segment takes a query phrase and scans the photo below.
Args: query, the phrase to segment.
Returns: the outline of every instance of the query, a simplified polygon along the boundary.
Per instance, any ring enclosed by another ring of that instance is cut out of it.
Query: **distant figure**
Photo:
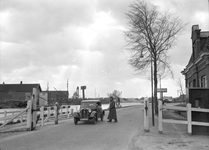
[[[56,105],[58,114],[59,116],[59,111],[60,107],[58,102],[55,102],[55,107]]]
[[[114,103],[113,97],[110,97],[109,111],[108,118],[106,118],[110,120],[107,122],[112,122],[112,119],[114,119],[116,123],[117,121],[117,115],[115,105],[115,101]]]

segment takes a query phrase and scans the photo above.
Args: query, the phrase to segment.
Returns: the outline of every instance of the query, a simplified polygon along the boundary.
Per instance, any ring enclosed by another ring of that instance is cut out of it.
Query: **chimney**
[[[199,29],[199,25],[193,25],[192,28],[192,37],[191,35],[192,43],[192,47],[193,59],[195,60],[198,56],[201,50],[200,47],[200,33],[201,29]]]
[[[199,29],[199,25],[193,25],[192,27],[192,31],[198,30]]]

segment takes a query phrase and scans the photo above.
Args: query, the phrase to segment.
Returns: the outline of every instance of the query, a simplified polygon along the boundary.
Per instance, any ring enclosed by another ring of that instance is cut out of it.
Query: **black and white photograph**
[[[209,150],[209,0],[0,0],[0,150]]]

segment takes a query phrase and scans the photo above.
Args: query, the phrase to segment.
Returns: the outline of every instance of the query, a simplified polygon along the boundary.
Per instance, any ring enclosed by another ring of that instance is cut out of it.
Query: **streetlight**
[[[152,107],[152,125],[154,126],[155,125],[154,120],[154,105],[153,92],[153,71],[152,60],[152,56],[150,62],[151,60],[151,93]],[[140,59],[141,58],[143,58],[144,57],[141,51]]]

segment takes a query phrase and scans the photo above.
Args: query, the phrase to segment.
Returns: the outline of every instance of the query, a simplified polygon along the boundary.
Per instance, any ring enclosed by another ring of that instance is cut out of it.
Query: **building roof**
[[[83,100],[80,102],[85,103],[93,103],[100,102],[100,100]]]
[[[195,58],[194,57],[194,50],[192,53],[189,61],[186,67],[186,68],[196,61],[199,57],[206,54],[208,55],[209,51],[209,31],[201,31],[201,28],[200,30],[198,25],[193,25],[192,28],[192,37],[191,35],[192,42],[196,40],[198,37],[200,41],[200,50]],[[196,32],[197,30],[198,32]],[[199,32],[199,34],[197,33]]]
[[[41,92],[47,93],[51,93],[55,94],[59,93],[60,94],[67,95],[68,93],[68,91],[43,91]]]
[[[0,92],[32,92],[33,88],[38,88],[41,92],[42,90],[40,84],[0,84]]]

